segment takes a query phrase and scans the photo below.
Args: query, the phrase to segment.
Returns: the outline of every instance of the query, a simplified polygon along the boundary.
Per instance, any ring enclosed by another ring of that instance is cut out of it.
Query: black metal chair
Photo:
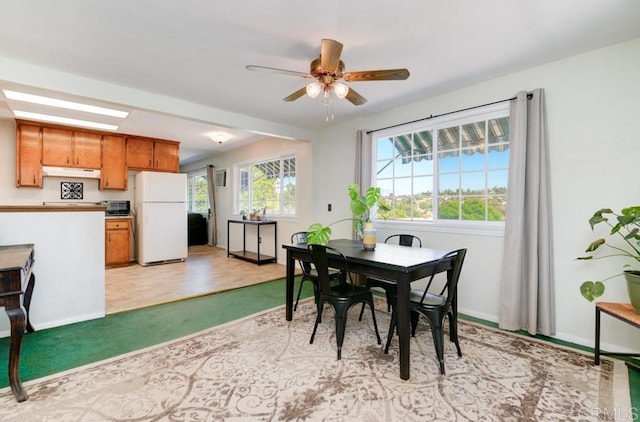
[[[390,281],[382,279],[372,278],[367,278],[366,285],[368,288],[377,287],[384,289],[387,302],[387,310],[391,311],[392,307],[395,303],[397,289],[395,281]],[[422,242],[420,238],[416,236],[408,234],[395,234],[385,238],[385,243],[393,243],[397,242],[398,245],[410,247],[422,247]],[[360,314],[360,320],[364,311],[364,304]]]
[[[445,375],[444,356],[444,317],[449,316],[449,332],[450,340],[455,343],[458,356],[462,356],[457,334],[457,311],[452,305],[453,301],[457,294],[457,285],[467,249],[460,249],[446,254],[441,258],[438,266],[449,260],[453,259],[453,267],[445,285],[439,293],[435,294],[429,292],[435,273],[430,278],[424,291],[418,290],[411,290],[410,297],[412,333],[414,336],[420,313],[424,316],[430,324],[435,348],[440,367],[440,373]],[[397,324],[397,314],[394,307],[384,352],[388,353],[391,340]]]
[[[337,359],[341,360],[341,351],[344,338],[348,312],[351,307],[359,303],[367,303],[370,308],[378,344],[381,344],[381,339],[379,334],[376,320],[372,293],[368,288],[354,285],[351,279],[346,258],[339,250],[325,245],[311,244],[308,249],[318,273],[319,297],[317,308],[317,315],[310,341],[312,345],[318,325],[321,321],[324,304],[329,303],[334,310],[335,315],[337,350]],[[332,286],[330,282],[328,260],[328,253],[336,255],[343,261],[346,277],[340,284]]]
[[[318,302],[319,291],[318,286],[318,275],[316,270],[312,263],[298,260],[302,273],[298,292],[295,304],[293,308],[295,312],[300,298],[303,285],[306,280],[310,281],[313,284],[315,303]],[[291,243],[295,243],[306,244],[308,232],[304,231],[300,231],[291,235]],[[333,269],[329,269],[329,275],[331,280],[339,280],[343,277],[343,273],[339,270]]]

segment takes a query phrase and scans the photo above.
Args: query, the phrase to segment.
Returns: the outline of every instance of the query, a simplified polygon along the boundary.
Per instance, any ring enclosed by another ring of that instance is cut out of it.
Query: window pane
[[[486,202],[484,198],[472,197],[464,197],[462,205],[462,220],[473,220],[482,221],[486,220],[485,215]]]
[[[485,137],[485,121],[483,121],[466,124],[462,126],[461,136],[462,148],[469,148],[473,150],[481,149],[482,150],[484,149]]]
[[[487,168],[491,169],[502,168],[508,168],[509,160],[509,152],[508,145],[501,144],[503,145],[491,146],[489,147],[488,152]]]
[[[433,175],[433,155],[428,156],[424,155],[420,155],[422,156],[417,156],[413,164],[413,172],[414,176],[423,175]]]
[[[506,221],[506,196],[488,196],[488,221]]]
[[[489,193],[506,195],[507,187],[508,170],[504,170],[502,171],[492,171],[487,173],[487,187]]]
[[[432,131],[421,131],[413,134],[414,148],[414,156],[426,156],[432,159],[433,153],[433,146]]]
[[[413,180],[413,212],[412,216],[417,219],[432,219],[433,215],[432,211],[433,209],[432,193],[433,181],[433,177],[429,176],[430,177],[415,177]]]
[[[485,172],[473,172],[471,173],[462,173],[462,192],[465,194],[483,195],[486,189],[485,180]]]
[[[459,172],[460,168],[459,163],[459,151],[452,151],[454,152],[442,153],[438,153],[438,169],[439,173]]]
[[[455,198],[441,196],[438,200],[438,219],[453,219],[455,220],[459,218],[459,200],[456,196]]]
[[[439,180],[439,186],[438,195],[458,195],[460,187],[459,186],[460,180],[459,182],[460,177],[459,174],[451,174],[447,175],[440,175]]]
[[[443,129],[438,130],[438,149],[441,151],[446,151],[459,148],[459,126]]]
[[[393,161],[391,160],[383,160],[377,162],[377,169],[376,173],[378,178],[388,178],[393,177]]]
[[[465,150],[461,156],[462,166],[462,171],[485,170],[485,155],[484,150],[479,150],[474,152],[470,150]]]
[[[378,159],[384,159],[388,160],[394,157],[394,149],[393,140],[390,138],[381,138],[377,140],[377,155]]]
[[[489,144],[504,143],[508,143],[509,139],[509,117],[503,117],[501,118],[488,120],[489,133],[488,142]]]
[[[394,160],[395,169],[395,177],[404,177],[411,176],[412,172],[412,161],[408,161],[404,162],[400,159],[396,159],[398,160]]]

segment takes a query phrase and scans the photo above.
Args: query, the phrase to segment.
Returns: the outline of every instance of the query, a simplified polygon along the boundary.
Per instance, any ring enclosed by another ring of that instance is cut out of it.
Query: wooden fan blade
[[[339,70],[340,58],[343,46],[344,45],[334,40],[328,39],[322,39],[321,44],[321,54],[320,56],[322,69],[326,72],[336,72]]]
[[[349,90],[345,98],[353,104],[357,106],[363,104],[367,102],[367,99],[362,96],[350,87]]]
[[[407,69],[388,69],[384,70],[374,70],[366,71],[348,72],[343,75],[343,80],[350,82],[366,81],[387,80],[406,80],[410,74]]]
[[[294,101],[303,96],[306,94],[306,86],[296,91],[283,99],[283,101],[288,102]]]
[[[306,78],[313,78],[313,76],[307,73],[294,71],[275,68],[261,66],[251,65],[247,65],[245,69],[252,71],[265,71],[282,74],[292,76],[296,76]]]

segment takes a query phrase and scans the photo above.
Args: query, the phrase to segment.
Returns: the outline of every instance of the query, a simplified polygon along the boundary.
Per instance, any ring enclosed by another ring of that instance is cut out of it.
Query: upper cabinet
[[[179,172],[179,143],[176,142],[137,137],[127,137],[127,166],[129,169],[162,171],[167,172]]]
[[[16,140],[16,186],[21,187],[35,187],[42,188],[42,166],[69,167],[92,169],[100,169],[99,189],[127,190],[127,169],[172,172],[179,172],[179,142],[84,130],[50,125],[18,120]]]
[[[68,130],[66,129],[42,127],[42,164],[46,166],[75,167],[93,169],[99,169],[101,166],[101,134]]]
[[[33,187],[42,188],[42,154],[41,129],[39,126],[27,125],[18,125],[16,139],[16,187]]]
[[[100,181],[99,189],[103,190],[127,190],[126,146],[125,136],[105,135],[102,138],[102,163]]]

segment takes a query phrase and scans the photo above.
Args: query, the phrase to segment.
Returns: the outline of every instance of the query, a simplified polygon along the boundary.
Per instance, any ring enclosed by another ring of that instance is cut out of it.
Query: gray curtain
[[[212,164],[207,167],[207,177],[208,195],[210,207],[208,227],[208,245],[213,246],[217,246],[217,217],[215,195],[216,186],[215,183],[215,168]]]
[[[499,327],[508,330],[526,329],[530,334],[554,335],[555,329],[553,246],[546,115],[543,89],[536,89],[529,94],[531,98],[527,99],[527,92],[519,92],[510,105],[510,155],[504,245],[504,254],[499,315]]]
[[[354,183],[357,183],[360,187],[362,192],[366,191],[371,185],[372,148],[372,136],[364,130],[358,130],[356,140],[356,159],[355,166]]]
[[[360,193],[365,192],[371,185],[371,176],[372,172],[371,168],[372,164],[372,138],[371,134],[367,134],[367,130],[358,130],[356,136],[356,154],[354,174],[354,183],[357,183],[360,187]],[[352,238],[357,239],[358,237],[356,231],[352,230]]]

